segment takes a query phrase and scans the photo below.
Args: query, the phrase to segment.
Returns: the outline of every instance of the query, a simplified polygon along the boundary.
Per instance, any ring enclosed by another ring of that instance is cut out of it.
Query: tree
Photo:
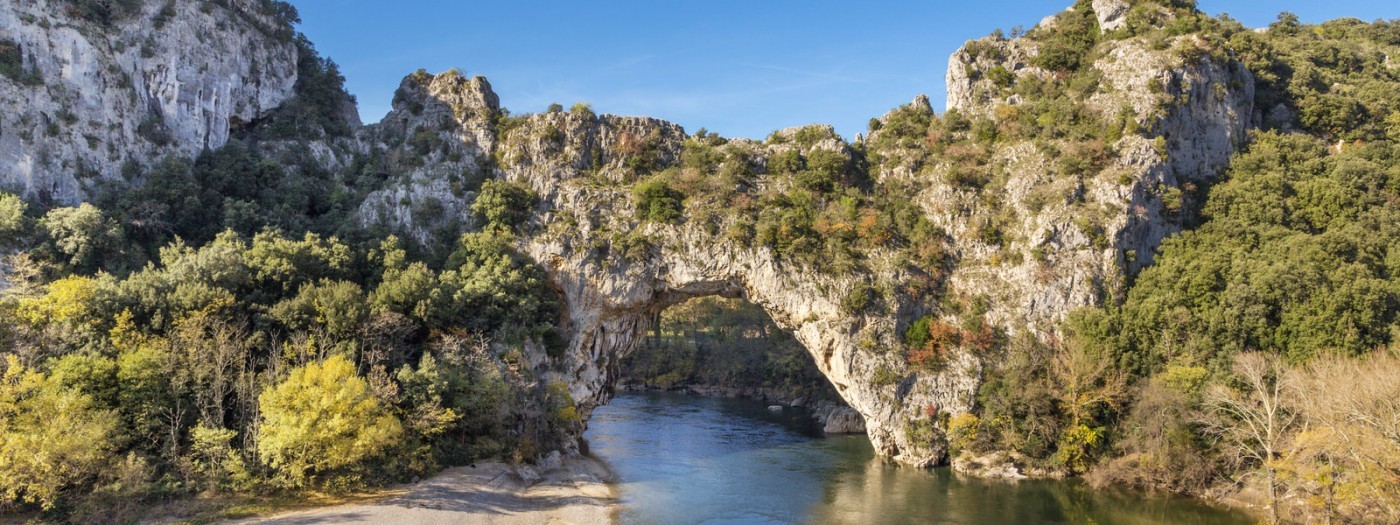
[[[105,266],[104,261],[110,263],[109,257],[120,251],[124,243],[122,230],[114,220],[106,217],[100,209],[88,203],[83,203],[77,207],[56,208],[48,212],[40,222],[42,227],[49,236],[56,250],[66,258],[65,262],[79,273],[92,273]]]
[[[1359,359],[1333,355],[1323,356],[1297,371],[1287,394],[1292,405],[1297,407],[1303,426],[1282,461],[1281,478],[1291,490],[1307,495],[1306,501],[1329,518],[1340,517],[1342,521],[1400,523],[1400,405],[1396,401],[1400,396],[1400,357],[1392,350],[1379,350]]]
[[[1215,385],[1206,393],[1206,405],[1211,408],[1217,417],[1208,421],[1209,431],[1234,447],[1239,457],[1254,463],[1264,471],[1267,494],[1270,499],[1270,523],[1278,523],[1278,461],[1296,421],[1296,413],[1284,403],[1292,384],[1284,363],[1278,355],[1250,352],[1236,355],[1232,369],[1234,378],[1228,383]]]
[[[1067,425],[1061,435],[1057,458],[1061,464],[1075,472],[1085,472],[1094,454],[1100,451],[1106,442],[1104,438],[1108,425],[1126,400],[1127,381],[1122,372],[1112,366],[1112,361],[1075,338],[1055,345],[1049,370],[1055,384],[1060,409],[1068,418]]]
[[[317,283],[309,283],[302,286],[296,297],[281,302],[274,306],[271,313],[291,329],[302,330],[315,326],[321,327],[331,336],[342,339],[350,339],[370,315],[370,305],[359,285],[353,282],[323,280]]]
[[[675,190],[666,180],[659,178],[654,178],[639,183],[634,189],[634,194],[637,200],[636,214],[639,219],[647,221],[662,223],[676,223],[683,217],[683,206],[685,195],[679,191]]]
[[[806,169],[797,173],[796,178],[797,183],[810,190],[820,193],[830,192],[842,184],[850,168],[850,161],[843,153],[820,149],[814,149],[808,155],[806,162]]]
[[[367,382],[357,374],[353,365],[343,357],[335,356],[318,363],[314,362],[293,370],[287,379],[263,392],[259,397],[262,419],[258,442],[258,452],[261,459],[281,473],[292,486],[301,486],[323,476],[343,475],[362,466],[364,461],[381,455],[397,441],[403,431],[401,424],[373,395]]]
[[[25,214],[27,210],[27,204],[18,196],[6,193],[0,193],[0,246],[12,247],[18,244],[28,230]]]
[[[514,232],[528,218],[539,197],[530,187],[522,183],[496,180],[488,180],[483,183],[481,191],[471,207],[472,212],[484,223],[485,229],[503,232]]]
[[[549,286],[548,277],[541,267],[512,248],[509,237],[482,232],[463,235],[457,250],[449,256],[447,270],[440,275],[441,299],[440,318],[433,320],[441,326],[457,326],[484,333],[510,328],[521,328],[533,335],[545,335],[558,315],[558,297]]]
[[[414,262],[403,268],[394,268],[386,269],[383,275],[383,279],[370,296],[370,302],[376,312],[395,312],[418,320],[425,323],[435,315],[440,297],[437,276],[423,262]]]
[[[273,232],[264,232],[256,235],[251,246],[244,254],[247,264],[254,274],[256,279],[262,282],[265,293],[279,296],[294,291],[299,291],[302,284],[316,281],[320,279],[339,277],[347,271],[351,260],[350,248],[335,238],[323,239],[317,234],[306,233],[301,240],[295,240]]]
[[[1269,25],[1270,32],[1278,32],[1287,35],[1291,35],[1295,34],[1301,29],[1302,25],[1300,19],[1297,15],[1287,11],[1282,11],[1277,16],[1277,20]]]
[[[110,460],[116,437],[116,420],[111,412],[97,409],[86,394],[62,386],[56,381],[21,365],[17,357],[9,356],[5,364],[6,369],[0,380],[0,509],[12,505],[37,505],[45,510],[54,508],[66,491],[93,480]]]
[[[231,301],[224,301],[193,313],[177,322],[171,337],[172,346],[182,353],[180,357],[184,362],[178,372],[192,387],[201,422],[212,428],[223,428],[228,410],[227,403],[234,392],[239,369],[248,359],[247,341],[249,337],[245,327],[229,319],[226,311],[232,306]],[[363,301],[359,301],[358,307],[363,308]]]

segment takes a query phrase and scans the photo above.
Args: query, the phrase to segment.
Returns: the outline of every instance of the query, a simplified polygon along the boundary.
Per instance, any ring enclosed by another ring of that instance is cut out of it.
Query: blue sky
[[[292,0],[304,19],[301,27],[322,53],[340,63],[350,92],[358,97],[363,121],[376,122],[388,111],[392,95],[402,77],[421,67],[435,73],[452,68],[488,77],[504,105],[517,113],[542,111],[551,103],[590,102],[598,113],[653,116],[677,122],[692,132],[703,127],[727,136],[761,138],[778,128],[816,123],[832,124],[847,138],[865,130],[867,121],[926,92],[940,110],[945,98],[944,75],[949,55],[966,40],[983,36],[998,28],[1026,27],[1071,4],[1072,0],[1030,0],[935,2],[748,0],[559,1],[515,0],[493,2],[432,0]],[[1387,1],[1328,0],[1251,1],[1247,0],[1199,0],[1200,9],[1212,14],[1226,12],[1250,26],[1268,25],[1282,9],[1293,12],[1309,23],[1351,15],[1366,20],[1400,17],[1400,8]]]

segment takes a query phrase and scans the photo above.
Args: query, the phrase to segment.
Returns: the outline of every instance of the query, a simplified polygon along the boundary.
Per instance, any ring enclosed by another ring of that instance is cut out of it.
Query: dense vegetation
[[[660,316],[648,338],[636,350],[621,360],[622,381],[663,389],[688,386],[729,388],[750,395],[770,395],[787,399],[837,399],[837,393],[820,373],[806,349],[788,333],[777,326],[760,307],[739,299],[703,297],[669,308]]]
[[[0,193],[0,249],[4,249],[8,291],[0,301],[0,340],[6,346],[0,372],[0,511],[37,511],[42,519],[101,523],[134,521],[144,505],[197,494],[266,494],[300,490],[342,491],[425,475],[446,464],[463,464],[485,456],[531,459],[552,448],[579,420],[566,389],[542,382],[524,357],[527,344],[556,356],[564,343],[556,329],[560,303],[541,268],[514,250],[511,236],[536,197],[518,184],[488,182],[472,209],[481,231],[462,235],[463,224],[442,232],[445,242],[429,247],[359,225],[353,213],[393,168],[379,151],[356,154],[347,169],[329,170],[313,155],[310,141],[332,139],[352,132],[346,111],[353,102],[334,63],[319,56],[304,37],[296,37],[301,54],[295,98],[276,112],[235,132],[239,138],[192,160],[169,158],[150,166],[127,163],[119,180],[92,181],[94,201],[70,208]],[[268,35],[288,39],[296,11],[280,1],[259,3],[278,24]],[[0,45],[1,74],[20,75],[17,47]],[[124,8],[122,3],[78,2],[79,6]]]
[[[1358,521],[1390,522],[1400,516],[1392,451],[1398,447],[1389,400],[1395,396],[1394,381],[1383,376],[1395,367],[1400,316],[1400,160],[1395,123],[1400,100],[1396,74],[1383,57],[1395,53],[1397,24],[1343,19],[1308,27],[1286,12],[1267,32],[1247,31],[1228,18],[1209,19],[1180,4],[1159,10],[1146,3],[1133,9],[1128,27],[1101,38],[1154,38],[1192,32],[1248,65],[1260,83],[1256,102],[1267,115],[1264,124],[1213,187],[1192,222],[1200,226],[1165,241],[1153,265],[1137,276],[1123,299],[1072,315],[1059,342],[1013,337],[980,392],[976,415],[959,415],[948,422],[953,448],[967,452],[1014,451],[1023,463],[1071,472],[1089,472],[1097,482],[1136,484],[1197,493],[1224,487],[1259,486],[1276,519],[1293,512]],[[1098,31],[1092,24],[1056,24],[1043,67],[1080,71]]]
[[[121,277],[105,271],[100,261],[127,248],[121,226],[94,207],[56,208],[31,221],[21,200],[0,197],[6,239],[30,248],[11,258],[13,289],[0,308],[0,326],[10,349],[1,396],[7,452],[5,466],[6,503],[77,512],[81,519],[101,508],[101,498],[147,498],[212,489],[252,491],[307,487],[337,489],[429,472],[439,464],[516,451],[530,457],[530,440],[552,439],[549,431],[505,419],[511,408],[530,395],[530,369],[517,362],[521,344],[556,344],[557,300],[544,282],[543,273],[492,232],[464,236],[441,271],[411,260],[393,237],[364,249],[310,233],[296,238],[270,229],[249,237],[227,230],[197,249],[178,239],[160,249],[159,259]],[[63,274],[53,281],[38,276]]]
[[[686,223],[723,236],[743,248],[768,248],[782,263],[819,272],[842,274],[892,266],[914,274],[906,289],[900,290],[869,284],[847,302],[847,312],[856,313],[883,305],[882,300],[898,292],[930,297],[940,288],[948,266],[946,233],[932,224],[898,187],[871,184],[863,150],[843,145],[829,127],[810,126],[776,132],[763,144],[730,140],[701,131],[683,141],[678,165],[657,169],[649,164],[640,167],[632,191],[638,220],[656,223]],[[628,246],[644,246],[646,241],[633,243],[636,232],[622,232],[611,253],[632,253]]]

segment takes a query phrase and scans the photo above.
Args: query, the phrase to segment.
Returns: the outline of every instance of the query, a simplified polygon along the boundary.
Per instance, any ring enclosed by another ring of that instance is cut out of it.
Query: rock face
[[[779,326],[792,331],[845,400],[865,418],[870,438],[881,453],[912,464],[929,465],[941,460],[945,452],[940,444],[915,443],[902,431],[906,422],[931,409],[971,406],[980,365],[971,356],[956,356],[941,373],[914,374],[898,353],[869,349],[897,347],[899,316],[843,312],[840,300],[873,277],[865,274],[827,275],[779,259],[770,247],[745,247],[722,233],[726,226],[690,219],[675,225],[638,222],[628,163],[641,154],[660,167],[677,164],[686,134],[676,125],[653,119],[556,112],[532,116],[499,142],[496,153],[505,179],[527,184],[541,196],[535,231],[522,245],[523,250],[546,267],[565,300],[570,346],[551,374],[571,385],[571,394],[585,416],[611,397],[617,377],[617,359],[636,348],[654,316],[667,307],[703,295],[741,296],[765,309]],[[731,145],[765,155],[793,147],[732,140]],[[831,138],[812,145],[811,149],[846,150],[845,144]],[[887,272],[872,279],[887,282],[903,281],[909,277]],[[895,311],[913,306],[896,301]]]
[[[385,188],[371,193],[360,206],[358,215],[363,226],[384,225],[425,245],[431,245],[435,232],[472,226],[472,219],[469,207],[482,181],[491,175],[488,168],[496,141],[496,116],[500,114],[499,99],[483,77],[467,78],[455,72],[434,75],[418,72],[404,79],[395,95],[392,112],[380,122],[357,131],[354,150],[362,152],[378,149],[386,152],[386,161],[404,175]]]
[[[83,200],[88,184],[96,179],[119,177],[126,162],[148,165],[167,154],[191,158],[206,148],[218,148],[228,141],[231,129],[249,124],[291,97],[296,80],[298,54],[289,24],[266,12],[258,0],[233,0],[223,2],[153,2],[144,2],[141,9],[106,23],[79,18],[64,0],[7,0],[0,3],[0,45],[14,49],[19,63],[9,65],[16,75],[0,76],[0,99],[8,110],[0,118],[0,185],[31,198],[50,198],[67,205]]]
[[[1207,55],[1188,63],[1175,52],[1150,50],[1142,40],[1117,40],[1107,54],[1091,66],[1103,76],[1087,105],[1105,117],[1123,115],[1147,135],[1127,135],[1106,147],[1112,153],[1097,176],[1087,178],[1064,172],[1044,150],[1026,141],[996,145],[993,164],[1006,166],[1007,180],[994,208],[974,193],[937,185],[917,198],[933,220],[952,234],[960,261],[951,278],[953,289],[990,298],[990,317],[1003,326],[1047,333],[1069,312],[1117,293],[1125,279],[1150,263],[1161,240],[1180,230],[1196,201],[1196,189],[1222,172],[1236,148],[1243,144],[1253,111],[1254,84],[1252,75],[1238,62],[1219,63]],[[996,119],[997,108],[1013,108],[1021,102],[988,80],[986,72],[1000,65],[1018,78],[1045,77],[1050,73],[1029,65],[1036,51],[1034,41],[988,37],[953,53],[948,71],[950,110]],[[996,246],[977,240],[977,224],[994,219],[1003,221],[1004,245]],[[1176,46],[1197,45],[1188,35],[1175,41]]]
[[[1092,7],[1098,20],[1101,31],[1106,32],[1118,29],[1124,26],[1127,23],[1126,16],[1132,6],[1130,1],[1126,0],[1093,0]]]

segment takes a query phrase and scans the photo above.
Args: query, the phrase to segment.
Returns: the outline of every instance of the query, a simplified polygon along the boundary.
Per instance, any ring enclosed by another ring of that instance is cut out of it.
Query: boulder
[[[1098,20],[1101,32],[1106,32],[1118,29],[1127,23],[1126,16],[1131,7],[1131,3],[1126,0],[1093,0],[1092,7]]]
[[[826,419],[823,429],[824,433],[829,434],[851,434],[864,433],[866,429],[864,420],[858,412],[848,407],[841,407],[832,412]]]

